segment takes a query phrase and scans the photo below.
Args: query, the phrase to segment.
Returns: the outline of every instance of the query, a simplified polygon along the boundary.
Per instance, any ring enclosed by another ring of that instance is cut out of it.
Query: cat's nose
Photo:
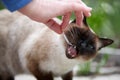
[[[81,47],[84,48],[86,48],[87,45],[84,41],[82,44],[81,42]]]

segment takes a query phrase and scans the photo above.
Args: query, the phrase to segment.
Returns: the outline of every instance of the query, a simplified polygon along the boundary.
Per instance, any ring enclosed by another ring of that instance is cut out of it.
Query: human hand
[[[33,20],[44,23],[45,24],[50,28],[56,32],[60,34],[60,32],[61,34],[69,23],[71,14],[73,12],[74,12],[76,17],[76,22],[79,26],[81,24],[82,20],[83,13],[86,15],[84,16],[89,16],[91,15],[90,10],[91,12],[91,8],[86,6],[81,0],[33,0],[33,1],[24,7],[19,10],[19,11],[27,16]],[[63,19],[61,24],[59,24],[54,20],[52,19],[58,16],[63,16]]]

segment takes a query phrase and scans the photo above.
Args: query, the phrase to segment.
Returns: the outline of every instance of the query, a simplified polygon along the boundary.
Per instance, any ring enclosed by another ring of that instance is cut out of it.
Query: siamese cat
[[[5,10],[4,10],[0,12],[1,16],[0,17],[0,80],[14,80],[14,76],[18,74],[27,73],[25,74],[30,74],[34,75],[37,79],[38,80],[53,80],[53,76],[61,76],[63,80],[72,80],[73,75],[72,74],[72,70],[75,65],[84,63],[86,61],[92,59],[96,56],[98,50],[113,43],[113,40],[105,38],[101,38],[98,36],[91,30],[86,21],[86,20],[85,16],[81,26],[79,26],[74,22],[70,23],[64,31],[63,34],[58,34],[51,30],[45,25],[31,20],[25,16],[22,15],[16,12],[12,14]]]

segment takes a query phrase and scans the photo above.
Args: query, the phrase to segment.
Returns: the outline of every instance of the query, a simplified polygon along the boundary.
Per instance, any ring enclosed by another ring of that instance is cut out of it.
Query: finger
[[[55,20],[51,19],[45,23],[48,27],[57,33],[60,34],[62,33],[60,26]]]
[[[86,5],[74,2],[66,3],[68,2],[60,2],[59,0],[59,6],[58,6],[56,10],[55,8],[55,12],[52,17],[57,17],[55,16],[63,15],[69,12],[74,12],[72,11],[76,12],[83,11],[84,14],[85,12],[85,16],[89,16],[91,9],[91,8],[86,6]],[[58,3],[57,2],[57,4],[58,4]]]
[[[90,15],[91,17],[91,13],[90,13],[92,10],[93,9],[89,7],[89,9],[86,9],[84,12],[85,16],[89,17]],[[81,4],[85,7],[87,8],[87,5],[81,1]]]
[[[67,14],[63,16],[63,21],[61,25],[61,31],[65,31],[64,30],[69,23],[71,14],[71,12],[67,13]]]
[[[71,2],[75,2],[80,3],[82,1],[80,0],[63,0],[61,1]]]
[[[69,5],[68,6],[71,6],[72,10],[76,12],[77,12],[84,11],[82,12],[86,15],[85,16],[89,17],[87,16],[91,16],[91,13],[90,13],[92,9],[93,8],[87,7],[84,3],[78,4],[80,3],[72,3]],[[69,8],[70,7],[68,7],[68,8]]]
[[[83,19],[83,12],[79,11],[81,12],[75,12],[76,18],[76,24],[80,26],[81,26]]]

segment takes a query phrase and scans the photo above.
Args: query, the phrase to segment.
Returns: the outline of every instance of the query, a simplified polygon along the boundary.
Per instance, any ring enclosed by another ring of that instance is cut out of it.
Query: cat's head
[[[97,51],[104,47],[105,47],[113,43],[113,40],[105,38],[101,38],[98,36],[91,30],[86,21],[86,17],[84,17],[83,22],[81,26],[78,26],[75,22],[75,21],[68,25],[69,26],[65,29],[64,34],[63,33],[65,40],[67,49],[66,47],[66,56],[70,59],[79,58],[79,57],[85,60],[88,60],[94,57],[97,53]]]

